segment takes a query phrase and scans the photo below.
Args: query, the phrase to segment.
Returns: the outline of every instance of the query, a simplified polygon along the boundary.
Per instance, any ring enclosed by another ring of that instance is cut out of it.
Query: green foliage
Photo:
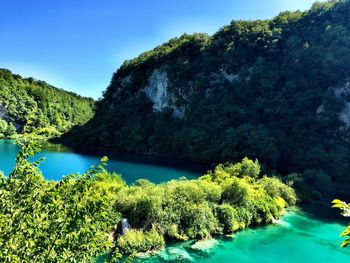
[[[165,243],[163,238],[158,232],[153,229],[147,232],[140,230],[131,229],[126,231],[125,235],[122,236],[117,239],[117,245],[120,251],[125,254],[130,254],[138,252],[145,252],[149,251],[158,250],[164,247]]]
[[[17,157],[16,165],[12,173],[7,177],[1,176],[0,181],[0,197],[1,201],[0,210],[0,262],[90,262],[92,256],[97,256],[111,247],[114,238],[109,237],[115,223],[119,219],[119,215],[112,208],[112,199],[109,193],[101,190],[99,194],[95,193],[100,186],[99,179],[105,178],[104,161],[96,168],[92,168],[83,175],[69,175],[59,182],[49,182],[44,180],[38,169],[38,165],[41,160],[31,163],[28,159],[38,152],[38,143],[23,142],[21,150]]]
[[[331,189],[339,189],[345,194],[349,192],[349,176],[350,164],[347,158],[350,154],[349,129],[339,118],[346,102],[350,101],[349,95],[336,96],[333,89],[344,87],[350,76],[350,28],[349,23],[350,1],[328,1],[315,4],[311,10],[304,12],[284,12],[272,20],[254,21],[235,21],[221,29],[211,37],[203,34],[184,35],[126,62],[113,76],[112,80],[97,108],[95,118],[84,127],[73,131],[63,139],[67,142],[112,148],[128,152],[154,153],[183,158],[218,163],[239,161],[246,156],[253,160],[258,158],[263,165],[264,171],[277,171],[285,176],[291,173],[305,174],[304,183],[313,190],[301,190],[306,198],[308,193],[321,197],[332,194]],[[160,111],[153,110],[152,103],[144,91],[154,71],[165,72],[168,79],[167,94],[171,94],[173,105]],[[183,112],[183,118],[176,117],[175,107]],[[319,180],[314,179],[317,170]],[[313,174],[306,171],[313,170]]]
[[[7,130],[8,125],[6,121],[1,119],[0,120],[0,138],[4,138],[5,136],[5,134]]]
[[[85,124],[88,120],[92,118],[94,111],[94,101],[89,98],[85,98],[73,93],[58,89],[42,81],[36,81],[31,78],[23,78],[18,75],[14,75],[8,70],[4,69],[0,69],[0,113],[9,125],[7,133],[2,132],[2,121],[0,116],[0,139],[2,133],[4,137],[9,137],[15,134],[16,130],[13,124],[16,123],[19,132],[22,133],[22,129],[27,123],[30,118],[30,115],[34,115],[32,119],[32,129],[31,131],[43,137],[56,137],[63,132],[67,131],[74,126]]]
[[[139,247],[147,246],[148,242],[144,236],[149,231],[155,231],[165,239],[182,240],[207,238],[216,234],[227,234],[252,225],[271,223],[274,218],[279,218],[287,205],[295,205],[296,196],[293,190],[276,178],[270,178],[260,175],[260,167],[258,163],[245,158],[242,162],[235,165],[220,165],[214,170],[196,180],[190,180],[182,179],[156,185],[142,179],[129,187],[125,187],[119,191],[115,206],[116,210],[120,212],[123,217],[128,219],[133,229],[139,229],[131,232],[128,237],[120,237],[120,245],[127,254],[139,251]]]
[[[238,214],[235,208],[234,208],[230,205],[226,203],[219,205],[216,209],[216,214],[221,227],[224,233],[231,233],[236,231],[239,230],[240,226],[238,215]]]
[[[133,255],[137,252],[142,252],[161,249],[165,244],[165,240],[204,239],[216,234],[229,233],[245,228],[252,224],[265,224],[280,217],[286,206],[295,204],[296,199],[294,191],[278,179],[260,175],[260,164],[246,158],[237,164],[220,165],[213,171],[195,180],[180,179],[157,185],[143,179],[136,181],[134,185],[127,186],[119,175],[108,173],[105,169],[107,158],[102,158],[100,164],[92,167],[82,175],[68,175],[59,182],[45,181],[38,168],[42,159],[33,162],[29,161],[39,150],[39,143],[23,140],[13,171],[8,177],[0,176],[0,262],[90,262],[92,257],[96,257],[109,250],[114,261],[119,260],[123,254]],[[120,229],[116,227],[122,218],[127,218],[131,226],[124,235],[119,235]]]
[[[340,200],[336,199],[332,201],[333,205],[333,206],[331,207],[340,209],[342,211],[342,215],[346,217],[350,217],[350,205]],[[350,225],[341,233],[341,237],[346,237],[346,239],[342,242],[341,247],[347,247],[350,243]]]

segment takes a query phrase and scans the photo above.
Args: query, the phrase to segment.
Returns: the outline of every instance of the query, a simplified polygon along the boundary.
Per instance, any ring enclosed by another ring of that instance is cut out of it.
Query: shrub
[[[216,207],[216,215],[223,232],[224,233],[231,233],[237,231],[240,227],[239,220],[237,216],[237,212],[231,205],[227,204],[223,204]]]
[[[164,238],[157,231],[153,229],[147,232],[142,231],[144,230],[128,229],[125,235],[121,236],[117,239],[117,246],[120,252],[124,254],[130,254],[138,252],[144,252],[161,249],[165,245]]]

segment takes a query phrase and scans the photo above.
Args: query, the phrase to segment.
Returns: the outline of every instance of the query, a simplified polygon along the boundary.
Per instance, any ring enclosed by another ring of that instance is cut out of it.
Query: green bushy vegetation
[[[12,122],[9,122],[9,123],[2,119],[0,119],[0,139],[7,138],[16,135],[16,129]]]
[[[350,204],[348,204],[338,199],[336,199],[332,201],[333,205],[332,207],[335,208],[340,209],[344,217],[350,217]],[[341,243],[341,247],[348,247],[350,243],[350,225],[341,233],[341,237],[346,239]]]
[[[140,230],[121,237],[117,242],[123,251],[134,252],[130,247],[133,243],[135,247],[143,247],[139,243],[142,236],[155,231],[166,240],[181,240],[210,238],[214,235],[229,234],[252,225],[262,225],[270,223],[279,218],[286,207],[296,203],[296,195],[292,188],[282,183],[279,179],[260,175],[260,165],[246,158],[240,163],[236,164],[219,165],[214,170],[196,180],[180,179],[157,185],[144,180],[139,180],[132,186],[123,188],[119,193],[115,206],[124,218],[128,218],[132,227]],[[160,240],[156,234],[153,238],[154,242],[160,246]],[[153,242],[145,241],[144,247],[150,247],[149,243],[153,244]]]
[[[83,124],[93,117],[94,111],[94,101],[89,98],[85,98],[73,93],[58,89],[42,81],[38,81],[31,78],[22,78],[21,76],[13,74],[8,70],[4,69],[0,69],[0,138],[6,137],[10,137],[16,134],[16,126],[19,134],[23,132],[23,126],[27,124],[29,118],[33,120],[32,127],[32,131],[28,132],[34,132],[38,135],[44,137],[55,137],[68,130],[74,126]]]
[[[166,240],[204,239],[219,234],[231,233],[249,226],[271,223],[274,218],[279,218],[287,206],[295,204],[296,196],[291,187],[284,184],[277,178],[270,178],[261,175],[259,163],[244,159],[241,163],[220,165],[213,171],[195,180],[180,179],[157,185],[145,180],[139,180],[133,185],[127,186],[120,176],[108,173],[104,167],[107,159],[103,158],[100,164],[90,169],[82,175],[68,175],[58,182],[46,181],[37,168],[42,159],[31,163],[28,159],[38,152],[38,142],[23,141],[21,150],[17,158],[16,166],[8,177],[0,176],[0,262],[91,262],[91,258],[100,255],[108,250],[112,251],[115,261],[123,255],[162,249]],[[131,226],[124,235],[119,235],[118,222],[127,217]]]
[[[119,214],[112,208],[113,200],[107,189],[117,189],[122,186],[120,178],[113,179],[114,175],[108,175],[103,167],[105,160],[103,160],[99,166],[92,168],[83,175],[69,175],[59,182],[53,182],[45,181],[38,169],[39,160],[32,163],[27,160],[38,151],[38,144],[24,142],[18,156],[16,165],[12,173],[8,177],[0,176],[0,197],[1,201],[0,208],[0,262],[90,262],[92,256],[96,256],[108,250],[114,243],[110,233],[114,225],[119,219]],[[108,185],[96,194],[92,194],[100,188],[100,178],[108,178]]]
[[[345,195],[349,193],[350,150],[349,141],[349,128],[340,118],[345,103],[349,101],[349,92],[337,97],[333,89],[345,87],[350,77],[350,25],[349,21],[350,1],[334,0],[316,4],[307,12],[285,12],[270,20],[252,21],[234,21],[211,36],[203,34],[184,35],[124,63],[114,75],[110,84],[97,106],[97,113],[91,122],[67,135],[63,141],[99,147],[106,147],[128,152],[152,153],[214,163],[237,162],[245,156],[260,160],[265,171],[276,171],[284,176],[293,173],[304,199],[330,197],[335,189]],[[154,111],[152,103],[143,90],[155,70],[166,73],[168,80],[168,94],[173,94],[175,104],[160,111]],[[183,111],[183,118],[174,117],[174,106]]]
[[[119,237],[117,241],[117,245],[121,253],[126,254],[131,254],[139,252],[146,252],[150,251],[159,250],[165,246],[164,238],[156,231],[152,230],[145,232],[141,230],[131,229],[126,231],[125,235]]]

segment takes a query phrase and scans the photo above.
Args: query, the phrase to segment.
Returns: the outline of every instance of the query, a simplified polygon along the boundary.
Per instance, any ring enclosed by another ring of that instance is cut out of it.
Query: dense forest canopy
[[[42,81],[38,81],[31,78],[22,78],[21,76],[13,74],[8,70],[4,69],[0,69],[0,138],[5,137],[9,137],[17,132],[22,134],[23,127],[30,119],[33,123],[30,125],[36,133],[50,137],[56,136],[68,130],[75,125],[82,125],[93,117],[95,103],[92,99],[83,97],[73,93],[58,89]]]
[[[89,123],[65,136],[65,142],[78,142],[101,148],[113,148],[121,151],[151,153],[211,162],[239,161],[245,156],[260,159],[264,169],[290,176],[298,186],[312,185],[315,191],[299,190],[307,197],[331,194],[335,188],[339,194],[349,193],[350,149],[349,145],[350,103],[350,1],[329,1],[315,4],[308,12],[285,12],[270,20],[254,21],[234,21],[211,36],[204,34],[184,35],[124,63],[114,75],[98,106],[96,115]]]

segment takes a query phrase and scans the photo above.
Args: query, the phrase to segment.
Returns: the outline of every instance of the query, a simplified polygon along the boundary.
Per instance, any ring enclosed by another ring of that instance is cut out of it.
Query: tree
[[[7,131],[8,125],[6,121],[2,119],[0,119],[0,139],[6,137],[6,133]]]
[[[344,202],[340,200],[336,199],[332,201],[333,205],[333,206],[331,207],[340,209],[342,211],[342,215],[345,217],[350,217],[350,205],[345,202]],[[342,242],[341,247],[347,247],[350,243],[350,225],[341,233],[341,237],[346,237],[346,239]]]
[[[16,165],[9,177],[0,177],[0,223],[1,227],[0,242],[0,262],[90,262],[92,256],[97,256],[110,249],[113,243],[113,239],[110,234],[119,218],[118,213],[115,212],[111,203],[114,199],[110,197],[110,192],[96,192],[98,188],[100,175],[107,173],[103,168],[107,159],[102,159],[100,165],[92,168],[82,175],[69,175],[59,182],[46,182],[37,167],[41,160],[31,163],[28,159],[38,152],[38,143],[32,142],[24,142],[16,160]]]
[[[4,134],[6,136],[4,137],[9,137],[15,135],[17,131],[15,126],[14,126],[12,122],[11,121],[8,125],[6,130]]]

